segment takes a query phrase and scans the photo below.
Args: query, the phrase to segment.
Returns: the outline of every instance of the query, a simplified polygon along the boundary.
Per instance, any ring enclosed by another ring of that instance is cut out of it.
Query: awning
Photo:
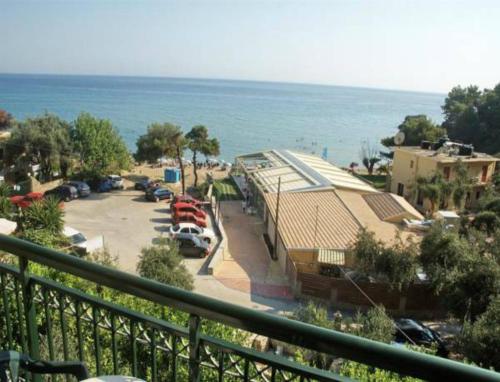
[[[345,252],[344,250],[320,248],[318,252],[318,261],[319,263],[335,265],[345,265]]]

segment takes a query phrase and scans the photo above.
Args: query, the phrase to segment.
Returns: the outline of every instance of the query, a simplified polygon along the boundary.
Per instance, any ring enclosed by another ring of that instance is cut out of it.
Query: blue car
[[[109,179],[104,179],[102,180],[101,180],[98,186],[98,192],[110,192],[113,188],[113,184],[111,180]]]
[[[147,190],[145,196],[147,200],[153,201],[157,202],[161,200],[170,199],[173,197],[173,192],[165,188],[157,187],[159,188],[152,188]]]
[[[85,182],[81,181],[71,181],[66,184],[76,188],[78,192],[78,195],[80,198],[89,196],[91,192],[89,185]]]

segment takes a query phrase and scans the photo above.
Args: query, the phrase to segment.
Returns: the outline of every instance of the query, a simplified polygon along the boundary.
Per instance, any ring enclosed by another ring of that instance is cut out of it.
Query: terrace
[[[329,330],[246,308],[181,290],[29,243],[9,236],[0,235],[0,247],[4,253],[4,259],[13,258],[16,265],[0,263],[0,336],[3,350],[14,350],[29,354],[33,359],[58,360],[80,360],[86,363],[92,375],[116,374],[131,375],[150,381],[198,380],[263,381],[345,381],[350,380],[333,372],[313,368],[274,354],[261,352],[206,333],[206,324],[212,322],[222,329],[230,327],[276,339],[297,346],[426,380],[483,381],[500,381],[500,375],[491,371]],[[72,277],[91,286],[92,294],[68,287],[64,281]],[[157,316],[129,308],[141,302],[149,304],[149,312],[160,312]],[[130,297],[128,306],[117,304],[113,296]],[[185,318],[185,325],[174,324],[171,319],[175,313]],[[41,380],[40,375],[22,375],[29,380]]]

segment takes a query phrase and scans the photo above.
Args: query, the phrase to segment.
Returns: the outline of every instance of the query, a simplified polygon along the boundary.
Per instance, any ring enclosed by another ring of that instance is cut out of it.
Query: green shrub
[[[459,342],[462,351],[467,358],[485,367],[492,367],[500,371],[500,296],[496,296],[487,309],[474,323],[466,322],[461,336]]]
[[[491,233],[500,227],[500,219],[497,214],[493,211],[483,211],[478,213],[472,222],[472,226],[477,229],[485,231]]]
[[[141,276],[180,288],[187,290],[193,290],[193,277],[182,262],[183,258],[179,253],[177,243],[173,240],[165,238],[158,238],[157,243],[152,246],[142,249],[139,262],[137,266],[137,271]]]

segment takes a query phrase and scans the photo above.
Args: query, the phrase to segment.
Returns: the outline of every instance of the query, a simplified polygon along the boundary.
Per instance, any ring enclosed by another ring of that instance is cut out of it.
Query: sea
[[[206,125],[212,137],[217,137],[221,144],[220,160],[233,161],[235,156],[274,148],[296,150],[322,156],[331,162],[341,166],[360,161],[359,154],[361,145],[378,146],[381,138],[395,134],[397,127],[407,115],[426,114],[437,123],[442,121],[441,107],[446,95],[441,94],[353,87],[284,83],[202,79],[102,76],[0,74],[0,109],[5,109],[19,120],[46,112],[54,113],[69,121],[73,121],[83,111],[111,120],[122,136],[130,150],[134,151],[137,138],[146,132],[147,126],[154,122],[169,122],[181,126],[186,133],[194,125]]]

